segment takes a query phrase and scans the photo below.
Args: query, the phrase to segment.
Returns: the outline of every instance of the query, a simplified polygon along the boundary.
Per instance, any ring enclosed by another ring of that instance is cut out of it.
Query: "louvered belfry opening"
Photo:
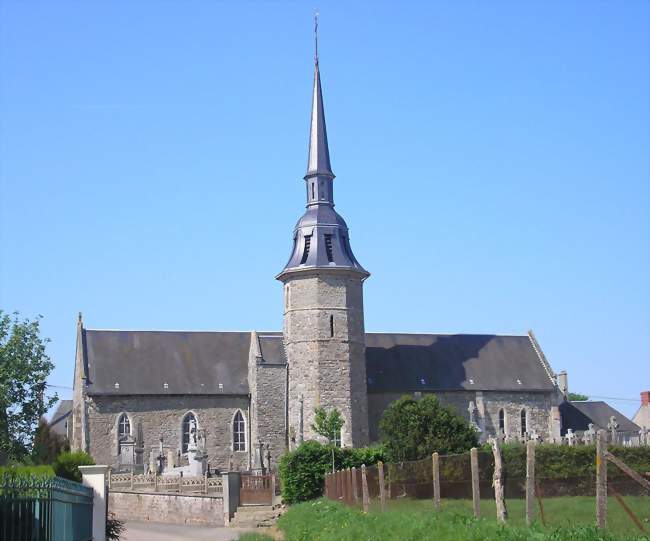
[[[324,236],[327,258],[328,262],[333,262],[333,257],[332,238],[332,234],[325,234]]]
[[[301,264],[305,264],[308,258],[310,249],[311,239],[311,235],[306,235],[304,238],[304,249],[303,254],[301,260]]]

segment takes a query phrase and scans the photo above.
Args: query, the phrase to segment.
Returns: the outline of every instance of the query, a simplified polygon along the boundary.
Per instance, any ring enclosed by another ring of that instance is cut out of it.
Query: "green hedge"
[[[52,466],[56,475],[63,478],[81,483],[82,476],[78,468],[81,465],[94,465],[95,463],[91,456],[83,452],[64,452],[58,455]]]
[[[305,441],[296,450],[284,454],[281,458],[279,467],[283,499],[288,503],[295,503],[320,497],[323,493],[325,473],[332,471],[332,447],[323,445],[316,441]],[[337,470],[346,468],[359,467],[363,464],[370,465],[385,459],[385,453],[382,447],[355,448],[334,448],[334,462]]]
[[[41,477],[53,477],[55,473],[52,467],[48,465],[30,466],[24,466],[21,465],[17,466],[0,466],[0,478],[7,475],[18,478]]]
[[[283,499],[289,503],[296,503],[320,497],[323,492],[325,474],[332,470],[331,448],[314,441],[307,441],[300,445],[297,449],[282,456],[280,460],[280,472]],[[536,474],[538,478],[565,479],[595,476],[595,446],[574,446],[541,444],[536,446]],[[380,461],[387,462],[384,449],[380,447],[334,449],[334,462],[337,470],[374,464]],[[469,452],[457,455],[441,455],[440,460],[441,480],[457,481],[470,479],[470,467]],[[526,447],[520,444],[507,444],[502,446],[505,476],[510,479],[525,478],[526,462]],[[650,472],[650,447],[610,447],[609,451],[637,472]],[[409,477],[421,475],[430,475],[430,465],[427,458],[403,468],[388,467],[388,474],[396,481],[402,476]],[[493,455],[490,446],[483,446],[479,453],[479,470],[481,480],[491,480],[493,473]],[[615,465],[608,463],[609,478],[626,477]]]

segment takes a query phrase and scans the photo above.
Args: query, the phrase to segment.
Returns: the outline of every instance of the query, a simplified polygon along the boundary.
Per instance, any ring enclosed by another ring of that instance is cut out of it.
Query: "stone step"
[[[248,528],[268,527],[274,524],[281,512],[279,509],[275,509],[271,506],[265,505],[259,506],[245,506],[239,507],[234,516],[231,525],[235,527]]]

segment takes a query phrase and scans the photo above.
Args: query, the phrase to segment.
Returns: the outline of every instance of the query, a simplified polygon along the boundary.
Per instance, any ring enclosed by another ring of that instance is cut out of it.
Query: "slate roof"
[[[471,335],[467,334],[420,334],[368,333],[366,337],[366,367],[369,392],[412,391],[490,390],[495,391],[546,391],[554,389],[555,385],[528,336]]]
[[[89,384],[87,390],[89,395],[162,394],[248,394],[247,367],[250,343],[250,332],[138,331],[86,330],[85,332],[85,345]]]
[[[616,420],[619,425],[618,432],[634,432],[636,435],[641,428],[626,417],[626,416],[603,401],[565,401],[559,406],[562,422],[562,434],[563,436],[570,427],[573,431],[583,431],[588,429],[588,423],[594,423],[596,430],[601,429],[606,430],[611,416],[615,416]]]
[[[89,395],[162,394],[248,394],[247,372],[251,333],[245,332],[124,331],[85,330],[85,354],[89,383],[87,391]],[[390,392],[474,390],[514,391],[550,391],[556,387],[528,336],[519,336],[370,333],[366,335],[367,342],[366,357],[369,392]],[[287,364],[281,333],[259,332],[258,336],[263,361],[272,364]]]
[[[50,422],[50,429],[55,433],[67,437],[66,421],[71,415],[73,404],[73,400],[61,400],[58,404],[57,408],[54,413]]]

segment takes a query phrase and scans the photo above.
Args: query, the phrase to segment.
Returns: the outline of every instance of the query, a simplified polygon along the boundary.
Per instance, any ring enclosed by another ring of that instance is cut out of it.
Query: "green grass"
[[[555,512],[557,521],[545,529],[537,523],[530,528],[523,525],[524,521],[513,515],[521,511],[523,517],[523,502],[509,501],[511,519],[506,526],[499,525],[494,517],[494,505],[483,501],[482,511],[486,517],[476,520],[471,517],[471,502],[446,502],[441,514],[434,513],[430,501],[407,501],[391,502],[387,512],[381,513],[374,508],[367,515],[360,511],[325,499],[321,499],[292,506],[278,521],[278,528],[283,531],[285,541],[449,541],[615,541],[636,539],[650,541],[650,536],[641,537],[628,527],[619,532],[612,531],[600,532],[593,525],[593,498],[550,498],[545,502],[547,515]],[[272,538],[248,533],[241,541],[266,541]],[[640,509],[645,506],[646,517],[650,513],[647,500],[633,503]],[[610,512],[610,523],[617,524],[613,518]],[[627,497],[628,505],[632,498]]]
[[[543,498],[544,513],[548,530],[560,527],[570,527],[578,525],[590,526],[595,524],[595,498],[578,496],[574,497],[566,497]],[[617,501],[611,496],[608,500],[608,531],[619,534],[640,534],[638,529]],[[650,498],[643,496],[626,496],[623,500],[644,525],[650,537]],[[429,500],[389,500],[388,510],[401,511],[417,510],[423,512],[433,512],[433,502]],[[525,499],[507,499],[508,523],[514,526],[525,526]],[[442,500],[442,510],[471,517],[473,513],[471,500],[449,500]],[[496,509],[494,499],[482,499],[481,504],[481,517],[496,520]],[[535,510],[536,521],[542,530],[539,506],[536,503]],[[373,501],[371,511],[379,511],[379,503]]]

